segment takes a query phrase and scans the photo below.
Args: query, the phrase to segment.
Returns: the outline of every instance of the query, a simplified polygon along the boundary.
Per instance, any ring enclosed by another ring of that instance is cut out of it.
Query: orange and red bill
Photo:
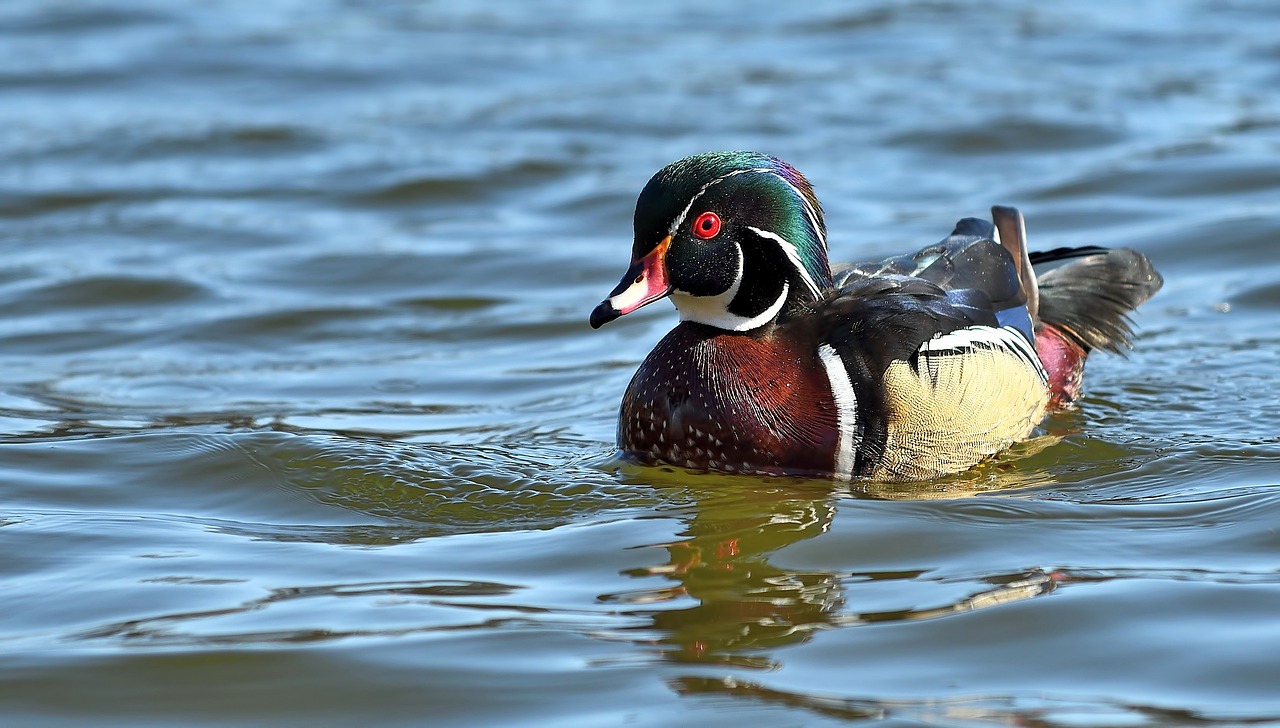
[[[634,261],[618,285],[591,313],[590,325],[596,329],[611,321],[668,295],[671,291],[664,257],[672,239],[668,236],[646,255]]]

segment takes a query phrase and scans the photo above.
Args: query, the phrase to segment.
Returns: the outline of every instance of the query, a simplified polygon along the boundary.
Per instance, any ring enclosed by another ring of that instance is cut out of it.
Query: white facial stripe
[[[717,296],[694,296],[675,290],[671,297],[678,310],[681,320],[701,323],[721,329],[741,332],[751,330],[767,324],[777,316],[785,304],[789,293],[789,283],[785,283],[779,296],[770,307],[757,316],[749,318],[731,313],[728,309],[729,304],[737,293],[741,281],[740,277],[729,290]]]
[[[783,176],[773,172],[777,176],[793,190],[798,198],[802,201],[806,214],[809,219],[811,226],[818,236],[824,248],[826,248],[827,244],[825,233],[819,221],[817,212],[811,204],[808,197],[801,192],[798,188]]]
[[[694,194],[685,208],[674,221],[669,230],[669,234],[674,236],[693,207],[697,200],[713,186],[724,180],[737,175],[748,173],[771,173],[772,170],[765,168],[753,168],[749,169],[736,170],[725,174],[713,179],[705,184]]]
[[[791,188],[804,207],[806,215],[824,247],[827,243],[824,231],[819,222],[817,212],[811,204],[807,196],[802,193],[796,186],[772,168],[750,168],[729,172],[706,183],[693,195],[686,207],[674,221],[669,230],[669,234],[674,236],[692,209],[697,200],[713,186],[726,179],[742,174],[753,173],[770,174],[781,180]]]
[[[770,322],[782,311],[790,291],[790,283],[785,281],[780,296],[760,315],[749,318],[730,313],[727,308],[740,289],[743,273],[743,253],[739,247],[737,276],[729,290],[715,296],[694,296],[678,290],[673,291],[671,297],[679,312],[681,320],[697,322],[728,330],[745,331],[757,328]],[[707,182],[696,192],[668,230],[673,237],[683,224],[699,199],[714,185],[737,175],[753,173],[773,175],[787,184],[801,201],[810,223],[825,247],[826,240],[818,221],[817,212],[806,196],[792,183],[772,168],[763,167],[734,170]],[[757,235],[777,243],[798,273],[801,280],[815,298],[821,298],[821,291],[802,263],[798,249],[779,235],[750,226]]]
[[[801,260],[797,248],[792,244],[777,234],[754,227],[749,225],[748,229],[761,237],[776,242],[788,258],[815,299],[821,299],[821,291],[806,269]]]
[[[738,257],[735,278],[728,290],[716,296],[695,296],[676,289],[672,293],[672,301],[676,305],[681,321],[693,321],[719,327],[735,330],[732,325],[722,325],[725,318],[743,319],[728,312],[728,306],[739,291],[743,277],[743,253],[740,247],[734,246]]]
[[[833,473],[836,478],[847,481],[852,479],[855,453],[860,443],[856,432],[857,410],[857,400],[850,378],[842,360],[829,344],[821,344],[818,349],[818,354],[830,384],[837,415],[838,442]]]

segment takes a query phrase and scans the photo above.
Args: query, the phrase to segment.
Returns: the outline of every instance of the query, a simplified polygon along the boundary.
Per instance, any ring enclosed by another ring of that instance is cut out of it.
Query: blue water
[[[1210,0],[1026,5],[1015,2],[724,3],[275,1],[198,3],[9,1],[0,6],[0,567],[0,721],[7,725],[751,725],[1188,726],[1280,723],[1280,365],[1280,35],[1280,5]],[[1026,212],[1032,246],[1127,245],[1150,255],[1167,284],[1138,314],[1135,352],[1090,361],[1083,401],[1009,456],[941,482],[895,486],[701,475],[622,464],[612,451],[617,403],[637,364],[676,319],[668,304],[653,305],[594,333],[585,318],[628,265],[634,198],[654,170],[689,153],[733,147],[783,156],[811,178],[826,210],[835,261],[897,253],[940,238],[957,219],[1010,203]]]

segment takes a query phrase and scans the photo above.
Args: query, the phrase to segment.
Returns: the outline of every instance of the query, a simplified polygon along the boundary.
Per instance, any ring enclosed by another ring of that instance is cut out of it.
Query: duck
[[[664,298],[674,303],[680,321],[646,356],[621,397],[616,441],[623,458],[641,463],[734,474],[778,475],[889,482],[924,481],[967,470],[1031,436],[1049,413],[1074,406],[1081,394],[1085,360],[1094,349],[1122,354],[1132,346],[1132,312],[1160,289],[1164,281],[1146,256],[1132,249],[1089,246],[1028,252],[1025,219],[1013,206],[991,207],[991,219],[962,218],[942,241],[889,259],[831,266],[822,208],[808,180],[788,162],[756,151],[700,153],[671,163],[652,176],[636,200],[630,265],[615,288],[589,315],[594,329]]]

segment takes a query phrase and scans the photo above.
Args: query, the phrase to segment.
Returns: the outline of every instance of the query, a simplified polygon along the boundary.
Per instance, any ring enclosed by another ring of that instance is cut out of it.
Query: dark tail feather
[[[1087,352],[1095,348],[1121,354],[1131,346],[1132,330],[1128,315],[1160,289],[1164,281],[1146,256],[1132,250],[1090,247],[1073,249],[1065,248],[1029,255],[1033,266],[1068,261],[1038,276],[1040,321],[1055,328]]]
[[[1028,256],[1031,264],[1036,266],[1063,261],[1095,254],[1108,252],[1110,249],[1098,246],[1084,246],[1082,247],[1062,247],[1047,251],[1037,252],[1030,252]]]

